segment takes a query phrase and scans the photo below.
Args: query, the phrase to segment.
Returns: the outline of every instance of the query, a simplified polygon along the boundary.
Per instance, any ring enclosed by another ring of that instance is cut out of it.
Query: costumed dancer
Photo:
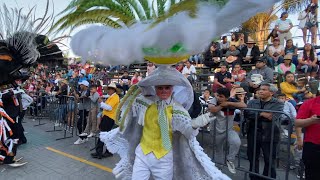
[[[21,163],[16,160],[14,160],[17,150],[17,146],[19,138],[18,128],[19,128],[15,120],[19,114],[19,107],[18,107],[13,103],[18,103],[17,99],[14,96],[13,91],[9,91],[9,92],[2,94],[1,93],[0,104],[0,160],[5,164],[7,164],[13,167],[18,167],[26,164],[28,162],[25,162]],[[7,114],[8,111],[11,114]]]
[[[154,180],[187,179],[195,180],[204,179],[231,179],[217,169],[212,161],[203,151],[196,139],[198,132],[198,128],[206,125],[213,119],[206,114],[197,118],[192,120],[187,111],[193,102],[193,90],[191,85],[185,77],[175,69],[163,65],[158,68],[149,76],[139,82],[137,86],[133,86],[122,100],[117,111],[117,121],[120,127],[107,132],[101,132],[100,137],[110,152],[120,154],[121,160],[112,171],[118,179],[148,180],[152,174]]]
[[[40,58],[40,54],[46,56],[49,51],[42,51],[50,46],[55,45],[51,42],[49,42],[46,35],[39,35],[44,33],[44,29],[49,27],[51,25],[53,18],[48,13],[48,7],[45,11],[43,17],[36,17],[33,8],[25,15],[21,13],[21,9],[8,8],[4,4],[0,10],[0,22],[1,26],[0,31],[0,86],[5,85],[13,85],[13,87],[17,87],[15,81],[23,78],[25,76],[19,71],[23,68],[27,69],[32,65]],[[18,89],[10,90],[2,88],[2,96],[1,121],[0,131],[1,137],[1,142],[0,146],[1,150],[1,154],[3,157],[3,163],[13,166],[20,166],[27,163],[17,163],[18,160],[14,160],[19,137],[24,137],[23,132],[23,128],[21,124],[16,122],[16,120],[22,110],[21,93],[23,92]],[[61,38],[56,38],[56,41],[60,41]],[[49,53],[54,53],[51,50]],[[41,48],[42,53],[39,52]],[[49,0],[47,5],[49,5]]]

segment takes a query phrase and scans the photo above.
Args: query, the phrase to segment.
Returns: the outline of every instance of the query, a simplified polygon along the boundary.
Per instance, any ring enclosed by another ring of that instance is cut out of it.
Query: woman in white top
[[[306,9],[299,13],[298,21],[299,20],[300,20],[299,27],[302,30],[303,34],[303,41],[305,45],[306,43],[307,27],[305,26],[306,24],[307,17],[309,10],[310,12],[310,7],[308,6]]]
[[[185,63],[185,67],[183,68],[182,73],[186,78],[190,78],[191,76],[192,80],[196,80],[196,75],[195,77],[196,71],[196,70],[194,66],[192,65],[191,65],[190,61],[186,61]]]
[[[300,13],[298,19],[299,21],[300,19],[299,28],[302,29],[303,35],[303,41],[305,45],[307,42],[306,38],[307,32],[308,29],[311,33],[312,37],[312,43],[314,43],[315,45],[316,37],[317,25],[316,27],[317,18],[316,20],[317,14],[315,10],[316,6],[314,5],[309,5],[306,9],[301,12]]]
[[[280,41],[278,37],[276,38],[274,38],[273,45],[269,46],[268,49],[268,56],[267,58],[268,62],[268,66],[272,68],[273,68],[279,64],[283,62],[283,57],[285,53],[284,52],[284,48],[281,44],[280,46]]]

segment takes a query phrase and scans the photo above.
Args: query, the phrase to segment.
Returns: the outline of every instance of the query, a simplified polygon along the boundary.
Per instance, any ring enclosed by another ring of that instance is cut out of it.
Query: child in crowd
[[[213,98],[208,106],[208,110],[216,117],[215,121],[211,123],[213,132],[215,131],[215,142],[216,146],[215,151],[216,153],[214,157],[216,162],[223,163],[224,155],[225,145],[228,141],[228,153],[226,161],[228,168],[231,173],[236,173],[234,162],[235,158],[238,153],[241,143],[238,133],[233,130],[233,125],[234,113],[235,109],[244,108],[248,106],[243,102],[238,101],[234,99],[230,98],[230,91],[226,88],[219,88],[217,91],[217,97]]]
[[[204,90],[203,94],[199,97],[200,103],[202,107],[202,112],[205,113],[207,112],[207,109],[208,105],[213,98],[211,95],[211,93],[209,89],[205,89],[207,90]]]
[[[302,161],[302,135],[301,128],[295,128],[296,130],[296,134],[294,135],[293,133],[291,136],[292,140],[297,139],[297,141],[292,144],[291,149],[292,156],[294,161],[293,164],[295,166],[290,166],[290,169],[297,169],[298,178],[300,178],[300,175],[303,168]],[[277,97],[280,102],[284,102],[284,107],[283,111],[289,116],[284,117],[284,122],[283,120],[282,124],[287,124],[286,121],[289,122],[290,119],[293,124],[296,118],[297,112],[295,108],[292,104],[287,101],[286,96],[285,94],[281,93],[277,95]],[[288,130],[283,129],[285,136],[288,136]]]
[[[288,101],[286,98],[286,95],[282,93],[281,93],[277,95],[278,100],[284,103],[284,107],[283,111],[289,116],[284,117],[284,123],[286,124],[290,123],[286,121],[290,120],[293,123],[296,117],[297,113],[297,112],[294,106],[290,103]]]
[[[307,84],[307,79],[303,78],[301,78],[297,80],[297,90],[304,90],[304,92],[300,92],[293,94],[294,99],[298,102],[297,105],[301,105],[303,103],[304,99],[307,99],[312,97],[312,93],[308,91],[306,86]]]
[[[90,134],[86,137],[90,137],[88,138],[95,136],[97,132],[97,123],[98,105],[99,105],[98,100],[100,96],[98,92],[97,91],[97,87],[96,85],[92,85],[90,88],[90,95],[89,97],[91,101],[91,104],[89,112],[89,120],[84,131],[84,133],[87,135],[90,131]]]

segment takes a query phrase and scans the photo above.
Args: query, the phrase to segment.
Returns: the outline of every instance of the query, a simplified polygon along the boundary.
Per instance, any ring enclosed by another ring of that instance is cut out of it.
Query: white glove
[[[210,113],[207,113],[203,114],[199,116],[196,118],[192,119],[192,127],[195,128],[203,127],[207,125],[209,123],[216,119],[216,117],[210,117]]]

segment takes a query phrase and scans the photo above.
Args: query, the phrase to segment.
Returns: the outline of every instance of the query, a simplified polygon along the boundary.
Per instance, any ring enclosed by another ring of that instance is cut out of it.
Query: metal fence
[[[295,121],[282,111],[273,111],[262,109],[243,108],[238,114],[240,130],[236,133],[241,140],[241,149],[237,153],[235,162],[236,166],[236,170],[244,173],[244,179],[247,179],[249,174],[251,179],[259,178],[266,179],[276,179],[275,175],[272,171],[274,167],[277,170],[282,170],[286,173],[280,177],[280,179],[289,179],[290,165],[292,161],[292,157],[290,152],[292,143],[291,135],[293,131],[293,122]],[[217,140],[222,134],[217,133],[217,121],[213,121],[209,126],[202,129],[201,133],[198,137],[200,140],[203,147],[207,146],[209,152],[212,156],[213,161],[219,166],[227,166],[227,157],[229,153],[230,142],[229,141],[229,136],[235,136],[235,134],[229,130],[236,132],[228,123],[230,116],[226,116],[225,126],[226,130],[223,134],[224,144],[217,144]],[[270,138],[266,141],[261,138],[261,132],[265,129],[261,126],[262,120],[259,116],[259,112],[268,112],[276,114],[275,120],[269,121],[270,122],[263,121],[263,123],[271,123],[267,125],[271,127]],[[264,175],[257,172],[255,170],[259,169],[259,158],[263,157],[259,153],[261,148],[265,151],[263,155],[265,166],[267,166],[265,170]],[[219,157],[216,152],[217,148],[221,148],[222,145],[224,149],[224,157]],[[247,112],[252,111],[255,115],[254,119],[248,119]],[[247,166],[246,158],[251,162],[251,170]],[[288,132],[288,136],[282,136],[285,128]],[[284,167],[279,166],[280,161],[284,163]],[[245,144],[245,140],[247,140],[247,147],[242,145]],[[262,141],[265,147],[259,146]],[[280,147],[284,147],[285,151],[282,152]],[[288,125],[280,125],[285,121]],[[245,151],[247,155],[243,156],[243,151]],[[227,114],[232,110],[227,109]],[[277,175],[277,179],[279,179],[279,173]],[[217,159],[223,159],[222,162]],[[272,173],[274,177],[270,177]],[[299,177],[303,177],[301,173]],[[276,140],[280,137],[279,141]]]
[[[52,125],[53,129],[45,132],[63,131],[63,137],[55,139],[57,140],[69,138],[73,137],[75,132],[74,128],[77,120],[77,104],[73,96],[63,96],[47,95],[39,93],[31,96],[34,101],[29,108],[29,117],[35,121],[39,122],[34,126],[38,126],[46,124],[45,122],[49,121]]]

